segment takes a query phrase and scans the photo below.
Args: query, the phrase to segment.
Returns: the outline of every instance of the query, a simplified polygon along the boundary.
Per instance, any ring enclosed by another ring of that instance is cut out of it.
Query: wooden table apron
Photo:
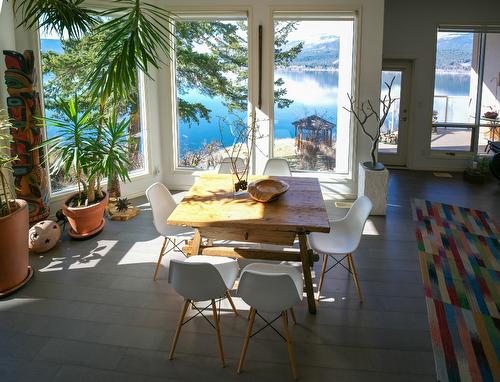
[[[311,232],[329,232],[330,228],[319,183],[316,178],[291,177],[274,177],[256,176],[250,177],[249,181],[267,178],[281,179],[290,185],[290,189],[276,200],[268,203],[262,203],[252,200],[247,193],[234,194],[232,190],[232,177],[228,175],[203,175],[198,179],[189,192],[169,217],[167,224],[190,226],[196,230],[193,239],[184,249],[188,256],[199,255],[225,256],[235,258],[258,259],[302,262],[305,285],[310,313],[316,313],[310,265],[319,258],[307,248],[307,234]],[[292,246],[298,235],[300,251],[277,251],[248,247],[243,245],[237,247],[202,245],[202,238],[210,239]]]

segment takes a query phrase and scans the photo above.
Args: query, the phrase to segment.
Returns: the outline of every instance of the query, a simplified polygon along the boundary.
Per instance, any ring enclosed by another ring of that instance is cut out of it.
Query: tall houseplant
[[[10,132],[12,125],[9,120],[7,114],[2,110],[0,113],[0,297],[12,292],[25,284],[31,277],[33,272],[29,265],[28,258],[29,248],[28,239],[29,219],[27,203],[23,200],[15,199],[15,193],[12,187],[12,163],[18,159],[10,156],[10,144],[12,140]]]
[[[91,167],[91,171],[99,177],[104,177],[108,179],[107,188],[107,192],[110,197],[117,197],[121,196],[120,185],[119,181],[130,181],[128,172],[132,164],[128,154],[129,146],[129,137],[128,130],[131,122],[129,118],[120,118],[118,111],[114,108],[104,120],[104,124],[100,132],[100,139],[93,140],[91,149],[93,153],[92,157],[95,159]]]
[[[63,206],[63,211],[71,226],[70,235],[75,238],[82,238],[91,236],[101,231],[104,225],[103,215],[109,195],[101,192],[100,187],[95,188],[91,186],[102,174],[95,170],[95,163],[100,162],[100,154],[96,149],[96,126],[98,118],[91,108],[81,110],[76,94],[71,100],[58,100],[57,107],[63,118],[43,118],[45,122],[57,128],[58,135],[43,142],[40,147],[47,147],[47,153],[45,159],[50,165],[51,174],[62,172],[66,178],[73,178],[77,185],[79,191],[68,198]]]

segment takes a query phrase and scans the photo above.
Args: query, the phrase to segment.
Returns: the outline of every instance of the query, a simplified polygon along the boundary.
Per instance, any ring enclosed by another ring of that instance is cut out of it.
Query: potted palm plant
[[[28,261],[29,247],[28,239],[29,221],[29,217],[27,203],[23,200],[19,199],[15,199],[15,194],[12,188],[12,181],[11,177],[12,171],[11,164],[18,158],[10,156],[10,144],[12,140],[10,133],[12,126],[5,111],[0,111],[0,296],[3,296],[16,290],[25,284],[31,277],[33,273]]]
[[[45,161],[49,162],[51,174],[62,172],[65,178],[76,181],[78,189],[77,193],[70,196],[63,205],[63,211],[67,218],[71,227],[69,234],[74,238],[83,238],[92,236],[101,231],[105,223],[103,217],[107,202],[108,196],[99,189],[95,190],[95,180],[99,178],[101,174],[95,169],[95,163],[99,161],[99,152],[96,148],[96,136],[95,132],[97,117],[91,108],[84,110],[80,109],[77,94],[71,100],[58,100],[57,109],[62,113],[62,118],[42,118],[45,122],[57,128],[58,135],[43,142],[40,147],[47,147]]]
[[[128,170],[131,166],[128,150],[128,130],[130,123],[130,118],[121,118],[115,107],[106,116],[95,112],[96,108],[91,105],[88,109],[82,110],[79,104],[78,98],[76,94],[71,100],[59,100],[57,107],[62,114],[63,118],[42,118],[45,122],[50,124],[58,129],[58,135],[42,143],[41,147],[47,147],[46,162],[50,163],[51,174],[62,172],[66,178],[74,181],[77,185],[78,191],[67,199],[63,207],[63,212],[67,217],[71,227],[69,234],[75,238],[83,238],[92,236],[101,231],[104,226],[104,221],[103,217],[110,193],[119,196],[119,180],[125,181],[129,180]],[[108,178],[108,193],[102,190],[101,179]]]

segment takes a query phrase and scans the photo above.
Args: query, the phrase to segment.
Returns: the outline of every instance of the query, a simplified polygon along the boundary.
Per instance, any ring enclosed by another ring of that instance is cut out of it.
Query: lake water
[[[336,124],[337,120],[338,73],[323,71],[276,71],[275,76],[283,78],[288,93],[284,96],[294,101],[288,108],[280,109],[276,107],[274,115],[275,139],[294,138],[294,129],[292,122],[312,114],[316,114],[325,119]],[[220,97],[208,97],[194,89],[182,96],[188,101],[200,102],[210,110],[211,122],[201,120],[199,124],[189,124],[179,121],[179,142],[181,154],[191,150],[197,150],[207,143],[214,141],[222,141],[226,147],[234,143],[234,137],[228,124],[221,122],[219,116],[231,121],[238,117],[246,119],[246,112],[241,112],[234,116],[229,115]],[[469,96],[470,75],[465,74],[440,74],[436,76],[435,95],[462,96]],[[42,51],[54,50],[57,54],[62,52],[59,40],[41,40]],[[49,128],[48,135],[53,136],[56,132]],[[390,78],[383,78],[384,81],[390,81]],[[398,89],[394,89],[396,95]]]
[[[275,139],[288,138],[294,138],[294,128],[292,122],[310,115],[315,114],[333,123],[337,124],[338,73],[323,71],[277,71],[274,76],[283,78],[288,93],[284,96],[295,101],[287,108],[280,109],[276,107],[274,113]],[[179,122],[179,141],[181,153],[198,149],[205,144],[216,140],[220,141],[221,137],[217,116],[227,116],[227,109],[220,98],[212,98],[202,95],[197,90],[193,90],[183,97],[188,101],[202,102],[209,109],[213,120],[209,122],[202,120],[199,125]],[[436,74],[435,95],[462,96],[469,96],[470,76],[465,74]],[[224,128],[223,133],[223,143],[227,146],[233,144],[233,139],[228,128]],[[393,94],[399,94],[399,89],[393,87]],[[245,113],[239,113],[241,118],[245,118]],[[383,81],[390,81],[390,78],[383,78]]]

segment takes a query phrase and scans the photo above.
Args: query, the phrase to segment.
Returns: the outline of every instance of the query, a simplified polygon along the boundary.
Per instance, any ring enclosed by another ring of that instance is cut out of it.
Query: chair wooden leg
[[[164,254],[164,252],[166,248],[168,239],[165,236],[160,252],[159,257],[157,262],[156,267],[154,274],[153,280],[156,281],[157,275],[158,272],[160,267],[162,258]]]
[[[288,326],[288,322],[287,315],[286,311],[283,311],[281,315],[282,315],[283,323],[284,335],[286,339],[288,348],[288,353],[291,367],[294,380],[298,378],[297,366],[296,365],[294,353],[293,346],[290,334],[289,333]]]
[[[236,316],[238,316],[238,313],[234,303],[230,294],[229,291],[226,291],[226,297],[228,300],[230,304],[235,315]]]
[[[294,309],[292,306],[289,310],[290,314],[292,318],[293,323],[296,324],[297,324],[296,318],[295,315]]]
[[[222,368],[223,367],[227,366],[225,364],[223,348],[220,330],[219,320],[217,312],[216,304],[214,299],[212,299],[212,308],[214,321],[214,325],[216,329],[216,333],[218,348],[222,364]]]
[[[363,302],[363,298],[362,295],[358,278],[355,266],[352,258],[352,254],[348,254],[348,261],[351,269],[355,284],[359,297],[361,303]]]
[[[169,358],[171,361],[173,358],[174,354],[177,343],[180,333],[185,316],[190,303],[190,300],[186,300],[183,306],[179,320],[177,326],[175,335],[173,341]]]
[[[323,255],[323,261],[318,288],[317,301],[321,300],[320,299],[322,286],[323,286],[325,272],[326,272],[327,263],[328,259],[328,255]]]
[[[256,314],[256,310],[253,308],[250,309],[249,319],[249,323],[247,328],[247,332],[245,337],[241,354],[238,366],[237,373],[240,374],[242,369],[248,346],[250,337],[252,332],[254,322]]]

